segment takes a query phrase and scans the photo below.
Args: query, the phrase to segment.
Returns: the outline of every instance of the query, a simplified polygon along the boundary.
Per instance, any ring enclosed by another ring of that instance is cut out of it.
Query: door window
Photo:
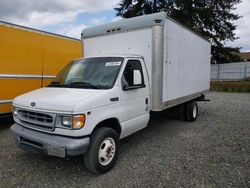
[[[139,86],[133,89],[135,89],[145,87],[143,74],[142,67],[140,61],[136,60],[129,60],[126,65],[125,69],[123,73],[122,80],[122,87],[126,86],[130,87]],[[133,83],[134,77],[134,70],[136,70],[140,71],[142,79],[142,84],[138,85],[134,85]]]

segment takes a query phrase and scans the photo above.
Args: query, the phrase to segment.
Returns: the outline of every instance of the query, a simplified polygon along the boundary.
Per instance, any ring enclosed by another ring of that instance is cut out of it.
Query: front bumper
[[[61,157],[72,156],[82,155],[82,154],[86,153],[89,145],[89,141],[90,141],[89,137],[79,138],[66,137],[57,135],[49,134],[37,131],[23,127],[15,123],[15,124],[12,125],[10,129],[15,139],[18,146],[22,149],[31,152],[43,152],[49,155]]]

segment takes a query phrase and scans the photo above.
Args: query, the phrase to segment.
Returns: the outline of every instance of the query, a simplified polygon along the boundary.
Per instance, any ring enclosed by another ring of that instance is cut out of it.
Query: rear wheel
[[[117,133],[114,129],[106,127],[101,127],[96,130],[91,136],[90,140],[90,144],[87,152],[84,156],[84,162],[87,169],[92,172],[97,174],[101,174],[106,172],[110,170],[114,165],[118,155],[119,151],[119,137]]]
[[[196,102],[194,101],[189,101],[191,102],[187,102],[186,107],[186,120],[190,122],[194,122],[197,118],[198,114],[198,106]]]
[[[184,103],[177,106],[177,115],[179,120],[186,121],[186,103]]]

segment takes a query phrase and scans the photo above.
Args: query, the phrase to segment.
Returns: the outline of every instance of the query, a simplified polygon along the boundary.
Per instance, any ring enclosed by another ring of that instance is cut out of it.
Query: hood
[[[19,96],[14,99],[13,104],[17,106],[30,108],[43,110],[56,111],[71,113],[74,111],[74,107],[79,103],[83,103],[85,101],[94,101],[97,96],[102,95],[105,93],[109,92],[109,90],[102,90],[86,89],[64,88],[55,88],[49,87],[47,88],[43,88],[35,90]],[[33,108],[31,104],[31,103],[36,104]]]

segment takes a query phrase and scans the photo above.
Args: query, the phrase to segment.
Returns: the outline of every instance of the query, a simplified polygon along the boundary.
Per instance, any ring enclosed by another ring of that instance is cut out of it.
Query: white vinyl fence
[[[228,80],[234,81],[239,80],[243,80],[249,77],[250,77],[250,62],[239,62],[235,63],[219,64],[212,64],[211,67],[211,80]]]

